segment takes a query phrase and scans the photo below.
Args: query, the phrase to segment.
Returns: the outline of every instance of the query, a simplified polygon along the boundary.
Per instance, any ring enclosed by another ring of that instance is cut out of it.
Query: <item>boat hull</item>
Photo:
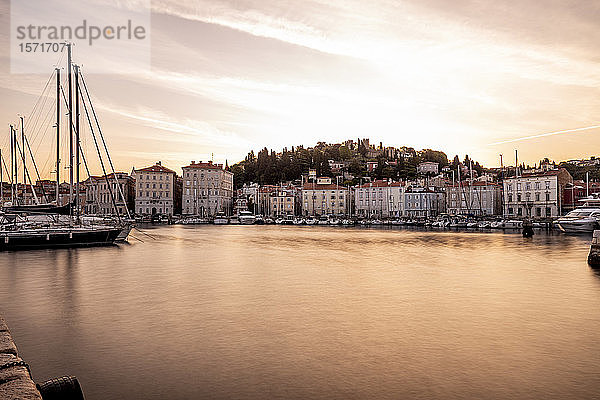
[[[108,228],[104,229],[84,229],[62,230],[42,230],[20,231],[0,231],[0,251],[23,250],[50,248],[68,248],[81,247],[104,246],[113,244],[123,230],[122,228]]]
[[[572,220],[574,221],[560,221],[560,220],[555,223],[557,228],[562,231],[568,233],[592,233],[596,229],[598,229],[598,222],[594,220],[580,221]]]
[[[121,229],[121,231],[117,237],[116,236],[115,242],[122,242],[126,241],[133,227],[132,225],[128,225]]]

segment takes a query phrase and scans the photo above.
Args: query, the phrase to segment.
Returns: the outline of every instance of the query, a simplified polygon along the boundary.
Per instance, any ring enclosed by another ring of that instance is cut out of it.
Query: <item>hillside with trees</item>
[[[386,154],[386,151],[367,148],[361,144],[355,149],[351,149],[341,144],[328,144],[321,142],[314,147],[306,148],[299,146],[285,149],[278,153],[265,147],[256,154],[252,151],[240,162],[231,166],[231,170],[234,174],[235,187],[238,188],[247,183],[255,182],[261,185],[273,185],[282,182],[300,180],[302,175],[306,175],[310,169],[315,169],[318,176],[335,176],[330,167],[329,160],[344,163],[344,171],[353,176],[352,180],[343,183],[358,183],[362,177],[368,177],[375,179],[412,179],[416,177],[416,168],[419,163],[425,161],[439,162],[441,168],[449,165],[448,158],[444,152],[428,149],[418,150],[408,147],[396,148],[393,155]],[[377,162],[377,167],[369,172],[366,165],[368,161]],[[378,154],[374,157],[368,157],[374,152]]]

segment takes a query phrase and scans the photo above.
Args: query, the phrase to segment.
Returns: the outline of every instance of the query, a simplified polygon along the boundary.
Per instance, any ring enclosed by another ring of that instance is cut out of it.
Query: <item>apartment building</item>
[[[411,218],[420,217],[435,217],[440,214],[446,212],[445,192],[437,188],[415,187],[409,187],[405,190],[404,199],[404,215]]]
[[[189,215],[197,215],[205,217],[215,216],[218,213],[231,214],[233,198],[233,173],[225,169],[222,164],[215,164],[211,161],[205,163],[192,161],[190,165],[183,167],[182,213]]]
[[[296,215],[296,206],[295,208],[296,200],[294,194],[292,191],[280,189],[273,191],[269,194],[269,205],[270,209],[269,215],[276,217],[284,217],[288,215]]]
[[[568,171],[563,168],[537,173],[519,175],[515,177],[505,178],[503,182],[504,194],[504,205],[503,207],[504,215],[508,217],[532,217],[537,218],[555,217],[561,215],[564,203],[563,194],[568,184],[572,184],[573,180]]]
[[[82,183],[85,188],[85,197],[84,210],[86,214],[101,215],[115,215],[115,205],[117,212],[121,215],[127,215],[127,211],[133,212],[135,204],[135,182],[134,178],[124,172],[118,172],[109,174],[105,176],[92,176]]]
[[[380,181],[372,182],[359,186],[355,189],[354,198],[356,216],[370,218],[387,218],[400,217],[404,215],[404,186],[399,182]]]
[[[481,216],[498,215],[502,215],[502,189],[500,185],[491,182],[483,181],[477,181],[473,182],[463,182],[450,185],[446,187],[446,208],[448,213],[452,215],[457,215],[464,214]]]
[[[155,165],[140,169],[134,169],[132,175],[135,179],[136,194],[135,205],[135,212],[139,215],[167,215],[172,216],[174,213],[174,200],[176,180],[176,174],[174,170],[164,167],[159,160]]]
[[[351,211],[351,188],[347,188],[336,184],[330,184],[306,183],[302,189],[302,214],[306,216],[331,215],[349,215]]]

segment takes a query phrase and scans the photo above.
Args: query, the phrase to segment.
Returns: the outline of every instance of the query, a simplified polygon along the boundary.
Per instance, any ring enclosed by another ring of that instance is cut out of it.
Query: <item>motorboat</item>
[[[213,220],[213,224],[218,225],[225,225],[229,223],[229,219],[227,217],[224,213],[217,213]]]
[[[318,221],[318,225],[329,225],[329,219],[328,217],[324,215],[325,216],[320,216]]]
[[[490,228],[493,229],[503,229],[504,227],[504,221],[492,221],[490,224]]]
[[[313,225],[317,224],[317,220],[313,217],[308,217],[307,219],[306,217],[305,223],[308,225]]]
[[[600,229],[600,199],[596,198],[590,198],[583,200],[583,205],[574,209],[574,210],[554,221],[554,226],[561,231],[568,233],[591,233],[596,229]]]
[[[256,223],[256,216],[251,213],[253,212],[247,211],[240,211],[238,218],[241,225],[251,225]]]
[[[491,222],[489,221],[480,221],[477,225],[478,228],[483,229],[487,229],[491,228]]]
[[[504,222],[504,229],[522,229],[523,227],[523,221],[519,220],[507,220],[505,221]]]

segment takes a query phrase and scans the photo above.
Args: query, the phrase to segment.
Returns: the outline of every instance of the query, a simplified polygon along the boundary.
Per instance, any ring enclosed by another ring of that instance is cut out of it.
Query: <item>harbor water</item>
[[[141,399],[600,399],[600,274],[585,263],[591,238],[539,232],[529,240],[517,233],[431,231],[411,229],[299,226],[149,226],[142,233],[134,231],[130,244],[109,247],[0,253],[0,310],[10,326],[21,356],[28,361],[36,381],[68,374],[78,376],[88,400]]]

